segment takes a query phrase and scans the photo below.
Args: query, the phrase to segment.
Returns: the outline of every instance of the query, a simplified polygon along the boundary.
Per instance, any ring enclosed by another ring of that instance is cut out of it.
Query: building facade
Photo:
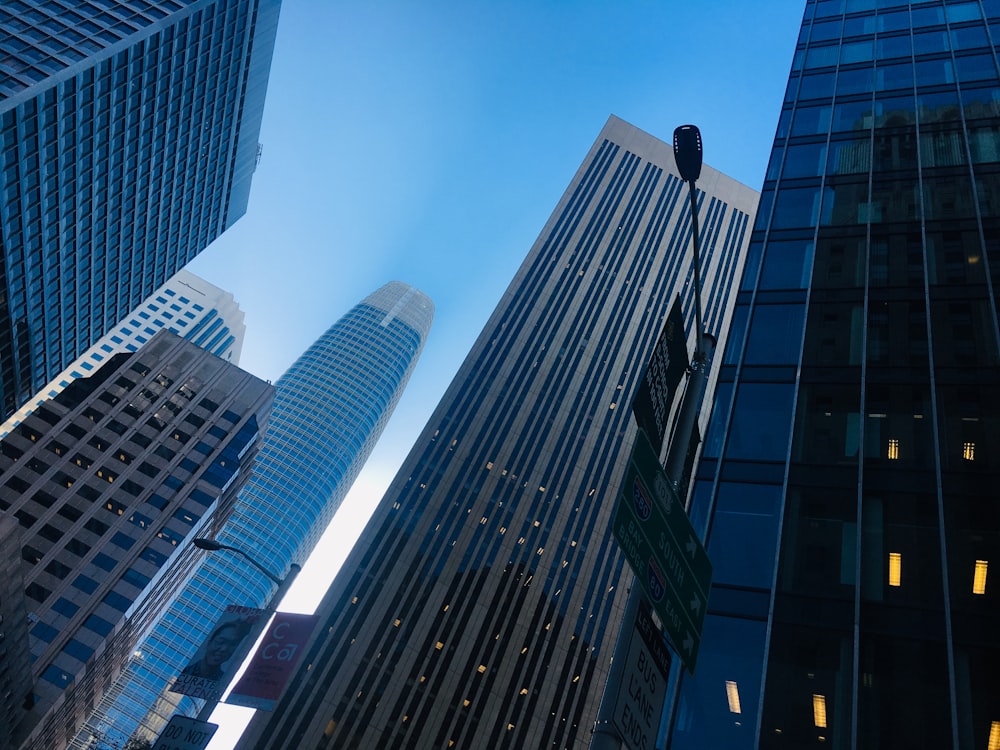
[[[692,514],[708,532],[714,579],[696,677],[684,680],[670,710],[666,747],[674,748],[943,748],[985,750],[1000,746],[1000,594],[989,570],[1000,554],[996,488],[1000,479],[1000,365],[997,317],[1000,247],[1000,80],[997,69],[1000,5],[995,2],[900,2],[896,0],[808,0],[797,44],[694,494]]]
[[[14,750],[12,728],[18,726],[26,711],[24,685],[29,684],[31,673],[30,653],[23,647],[28,641],[28,623],[20,558],[21,538],[18,520],[6,514],[0,514],[0,625],[2,636],[0,640],[0,725],[8,729],[0,733],[0,750]]]
[[[612,510],[636,430],[629,407],[673,301],[680,294],[688,319],[693,318],[689,191],[676,174],[671,147],[613,116],[603,129],[319,607],[320,622],[291,685],[274,713],[257,714],[239,748],[587,747],[631,576],[611,535]],[[719,337],[736,298],[727,291],[741,270],[758,194],[705,166],[699,185],[706,328]]]
[[[391,282],[372,293],[331,326],[277,381],[273,415],[250,483],[241,491],[235,512],[215,538],[252,552],[256,560],[280,577],[291,563],[307,558],[356,478],[387,423],[417,363],[432,322],[433,302],[419,290],[400,282]],[[93,735],[121,742],[134,733],[154,737],[174,712],[196,713],[196,701],[167,690],[228,604],[263,606],[272,592],[273,584],[236,555],[216,552],[201,563],[191,581],[157,621],[139,648],[143,655],[113,689],[72,746],[87,749]]]
[[[238,365],[245,333],[244,314],[232,294],[221,289],[185,270],[181,269],[134,310],[123,319],[0,426],[0,440],[36,408],[59,393],[74,380],[85,377],[99,367],[103,361],[118,352],[135,352],[159,330],[164,329],[194,343],[226,361]]]
[[[138,0],[65,3],[9,0],[0,7],[0,276],[0,417],[8,417],[244,213],[258,153],[258,134],[280,4],[279,0],[171,0],[153,4]]]
[[[273,387],[164,330],[138,352],[114,355],[90,376],[76,381],[28,417],[0,443],[0,510],[20,525],[20,543],[4,553],[19,560],[28,628],[27,638],[6,648],[31,654],[28,675],[5,673],[4,678],[29,710],[19,725],[4,726],[24,748],[63,748],[112,679],[124,668],[142,632],[191,573],[194,562],[200,555],[187,540],[217,532],[232,513],[238,491],[249,475],[272,404]]]

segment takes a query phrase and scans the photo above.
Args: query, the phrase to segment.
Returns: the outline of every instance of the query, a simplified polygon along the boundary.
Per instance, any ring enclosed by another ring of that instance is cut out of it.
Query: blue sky
[[[262,129],[263,157],[255,175],[247,214],[188,268],[234,294],[246,313],[247,332],[241,366],[272,382],[336,319],[384,282],[397,278],[418,287],[436,302],[436,316],[430,338],[397,412],[324,544],[326,577],[342,554],[414,441],[610,113],[668,142],[676,125],[695,123],[703,133],[705,162],[758,190],[762,181],[804,4],[803,0],[701,0],[697,3],[668,0],[451,0],[286,0],[282,9]],[[304,574],[292,610],[308,611],[325,589],[325,578]],[[211,749],[232,747],[223,730]]]

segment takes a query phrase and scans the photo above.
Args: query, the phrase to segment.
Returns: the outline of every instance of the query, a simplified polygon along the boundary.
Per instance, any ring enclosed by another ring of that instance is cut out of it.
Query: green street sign
[[[688,670],[694,672],[713,568],[706,552],[671,486],[645,433],[639,430],[620,494],[613,523],[613,533]]]

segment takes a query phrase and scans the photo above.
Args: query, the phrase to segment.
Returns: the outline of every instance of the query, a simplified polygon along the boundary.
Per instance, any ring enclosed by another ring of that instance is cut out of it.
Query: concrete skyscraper
[[[19,534],[8,537],[1,554],[20,563],[10,576],[21,580],[23,597],[0,600],[0,612],[13,627],[0,655],[0,701],[27,710],[17,721],[0,725],[0,745],[13,736],[23,747],[41,750],[63,747],[128,660],[141,635],[191,573],[198,554],[187,541],[191,536],[214,534],[233,511],[238,492],[248,478],[274,398],[272,386],[167,331],[161,331],[137,353],[120,353],[109,358],[89,376],[77,380],[29,416],[0,443],[0,512],[19,523]],[[16,664],[24,654],[31,655],[26,670]],[[26,618],[29,624],[23,636],[17,632]]]
[[[258,712],[240,748],[587,747],[631,576],[610,533],[612,510],[635,432],[630,404],[674,299],[679,295],[690,313],[693,299],[688,191],[677,175],[670,146],[612,116],[604,128],[403,465],[319,609],[320,623],[294,680],[274,713]],[[741,269],[758,193],[706,167],[699,183],[706,327],[718,337],[735,300],[734,281]]]
[[[279,0],[170,0],[160,3],[131,0],[60,2],[8,0],[0,5],[0,300],[0,419],[10,415],[244,213],[259,152],[258,135],[280,4]]]
[[[173,276],[74,361],[27,403],[0,425],[0,438],[5,436],[36,408],[78,379],[86,376],[98,368],[103,361],[118,352],[135,352],[162,328],[198,345],[224,360],[238,365],[245,332],[244,315],[233,295],[183,269]]]
[[[667,748],[787,748],[939,748],[985,750],[1000,747],[1000,590],[995,579],[1000,558],[1000,329],[1000,80],[997,67],[1000,4],[993,2],[901,2],[897,0],[808,0],[797,44],[710,425],[693,495],[695,525],[708,530],[714,577],[696,677],[685,678],[671,707]]]
[[[316,544],[370,454],[414,370],[432,323],[433,304],[425,294],[407,284],[392,281],[369,295],[333,325],[278,379],[273,414],[250,482],[241,492],[233,516],[215,538],[252,551],[264,567],[282,574],[292,562],[304,560]],[[174,710],[194,712],[195,700],[166,691],[228,604],[261,606],[272,592],[272,583],[236,556],[216,553],[201,563],[192,580],[156,623],[139,647],[142,655],[108,694],[109,698],[91,718],[72,747],[88,748],[92,736],[123,739],[136,732],[155,736]]]

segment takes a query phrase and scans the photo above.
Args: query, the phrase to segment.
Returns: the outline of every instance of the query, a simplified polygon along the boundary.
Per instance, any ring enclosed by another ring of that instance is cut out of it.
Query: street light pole
[[[702,143],[699,129],[693,125],[684,125],[675,129],[673,146],[675,162],[681,179],[689,184],[690,208],[692,225],[696,328],[695,349],[677,423],[672,434],[668,450],[666,474],[682,502],[686,500],[686,492],[680,492],[680,485],[686,463],[686,458],[706,381],[709,351],[714,350],[714,337],[703,331],[701,296],[701,269],[698,227],[696,181],[700,175],[702,163]],[[633,577],[612,659],[612,663],[592,733],[590,750],[621,750],[624,741],[614,723],[614,713],[623,678],[630,642],[634,635],[639,607],[647,607],[637,579]]]
[[[706,383],[709,354],[714,351],[715,338],[703,330],[700,250],[696,182],[700,175],[702,164],[702,143],[699,129],[693,125],[682,125],[674,130],[673,148],[675,160],[681,179],[688,183],[692,226],[692,239],[695,315],[696,319],[695,336],[695,349],[690,368],[690,374],[677,423],[667,456],[665,470],[677,493],[686,506],[686,493],[680,486],[683,476],[691,438]]]
[[[301,569],[300,565],[293,562],[284,578],[278,578],[242,549],[207,538],[197,538],[192,541],[196,547],[208,551],[231,551],[241,556],[270,580],[278,586],[265,608],[263,616],[258,618],[247,637],[242,640],[233,657],[227,663],[227,667],[218,682],[222,687],[215,697],[207,699],[196,718],[201,721],[207,721],[220,702],[222,692],[245,660],[250,651],[261,635],[264,629]]]

